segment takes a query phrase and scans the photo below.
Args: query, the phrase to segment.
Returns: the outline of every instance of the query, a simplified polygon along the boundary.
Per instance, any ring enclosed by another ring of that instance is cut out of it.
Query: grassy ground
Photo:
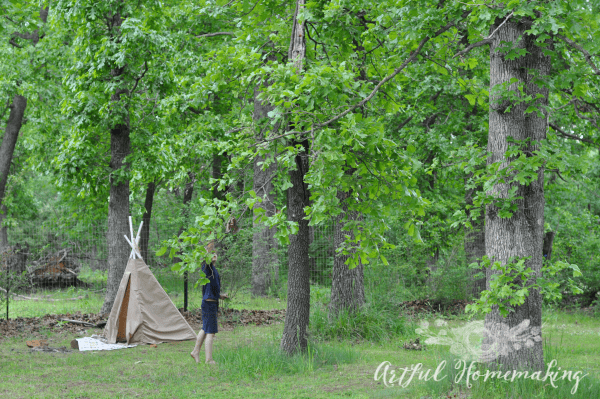
[[[545,311],[543,331],[546,363],[555,358],[561,368],[590,373],[581,382],[575,395],[569,394],[575,382],[557,381],[558,388],[553,388],[546,382],[482,383],[478,381],[468,390],[463,379],[459,384],[452,383],[453,359],[447,346],[429,345],[426,351],[409,351],[402,349],[402,343],[417,336],[413,332],[417,325],[412,325],[404,335],[391,335],[376,342],[365,340],[330,340],[318,342],[314,338],[307,355],[288,358],[277,351],[283,325],[241,327],[219,333],[215,342],[215,358],[217,366],[196,365],[189,355],[194,343],[162,344],[155,349],[145,345],[130,349],[104,352],[32,353],[25,345],[26,336],[0,341],[0,397],[21,398],[112,398],[119,397],[170,398],[199,397],[230,398],[238,397],[257,398],[328,398],[343,397],[366,398],[440,398],[455,397],[490,398],[600,398],[600,320],[589,316]],[[382,380],[374,381],[374,373],[382,362],[389,361],[393,370],[422,363],[424,369],[435,369],[442,360],[450,362],[443,373],[447,378],[440,382],[414,380],[405,387],[386,387]],[[74,336],[56,335],[47,332],[50,347],[68,346]],[[464,320],[449,320],[449,327],[464,325]],[[423,314],[418,321],[428,318]]]

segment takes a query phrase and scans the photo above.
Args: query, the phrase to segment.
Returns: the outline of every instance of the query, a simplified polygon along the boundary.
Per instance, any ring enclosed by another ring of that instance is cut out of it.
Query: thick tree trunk
[[[309,200],[308,185],[303,181],[308,169],[308,157],[306,152],[296,156],[297,169],[289,172],[292,185],[288,190],[288,220],[298,223],[298,233],[290,236],[290,243],[288,249],[288,296],[284,330],[280,348],[290,355],[298,350],[304,350],[308,347],[306,333],[309,323],[310,301],[310,278],[308,249],[309,251],[309,231],[308,220],[304,219],[305,215],[304,207],[308,206]],[[308,144],[306,140],[303,144],[306,150]]]
[[[281,349],[288,354],[292,354],[299,350],[305,351],[307,347],[307,338],[306,333],[308,328],[310,309],[309,230],[308,222],[305,218],[304,208],[309,205],[309,196],[308,186],[303,179],[308,172],[309,162],[308,158],[309,150],[308,139],[301,142],[292,141],[293,145],[301,144],[305,150],[295,157],[296,169],[289,172],[292,187],[287,189],[288,203],[288,220],[298,223],[298,231],[296,235],[290,236],[290,243],[288,249],[288,293],[287,308],[281,345]],[[304,0],[297,0],[288,55],[289,61],[294,63],[297,75],[302,73],[302,62],[304,58],[306,49],[305,45],[304,22],[300,23],[297,18],[299,10],[304,7]]]
[[[0,149],[0,206],[3,202],[8,177],[16,143],[23,121],[24,115],[27,105],[27,99],[23,96],[15,94],[10,109],[9,117]],[[31,40],[34,46],[39,42],[40,37],[37,29],[30,33],[25,33],[15,32],[14,34],[24,39]],[[46,24],[49,9],[48,7],[40,7],[40,19]]]
[[[0,206],[3,203],[8,177],[16,143],[22,125],[27,103],[27,99],[23,96],[16,94],[13,98],[12,104],[10,106],[10,112],[9,117],[0,149]],[[14,34],[24,39],[31,40],[34,46],[39,42],[40,37],[37,29],[30,33],[23,33],[15,32]],[[46,24],[49,10],[49,7],[40,7],[40,19]]]
[[[152,211],[154,197],[156,193],[156,184],[152,181],[147,184],[146,194],[145,198],[144,207],[145,210],[142,219],[143,223],[142,230],[140,234],[140,248],[142,257],[147,263],[149,260],[148,250],[149,246],[150,226]]]
[[[485,231],[483,219],[481,216],[478,220],[472,223],[472,229],[468,230],[465,235],[464,249],[465,251],[467,265],[479,261],[486,254],[485,241]],[[469,269],[470,283],[468,286],[468,293],[474,297],[478,298],[482,291],[486,290],[486,278],[477,279],[474,277],[477,273],[486,272],[482,269]],[[466,195],[466,205],[473,205],[473,196],[476,190],[467,190]]]
[[[253,221],[252,293],[255,296],[262,296],[266,295],[268,290],[276,276],[277,272],[277,262],[276,255],[274,251],[277,247],[277,243],[275,239],[276,228],[270,229],[258,221],[255,215]],[[262,163],[265,161],[266,157],[258,156],[254,160],[254,170],[253,189],[258,197],[262,198],[262,202],[254,204],[256,208],[264,209],[267,217],[274,216],[276,211],[275,202],[275,195],[273,191],[273,179],[276,172],[276,163],[271,163],[264,171]],[[265,102],[263,103],[257,98],[260,93],[256,88],[254,95],[254,110],[253,119],[256,124],[268,117],[267,113],[271,111],[275,108],[269,103]],[[257,140],[261,138],[262,134],[257,137]]]
[[[4,135],[0,149],[0,205],[2,204],[4,197],[14,151],[18,137],[23,121],[24,114],[27,104],[27,99],[24,97],[19,95],[15,95],[10,106],[10,112]]]
[[[125,166],[125,158],[130,152],[130,134],[129,127],[125,124],[120,124],[111,129],[111,162],[110,191],[107,240],[108,244],[108,274],[106,296],[100,313],[110,313],[126,266],[131,249],[124,240],[124,235],[129,236],[129,181],[124,179],[117,179],[115,173]]]
[[[486,209],[485,231],[486,253],[491,260],[505,263],[512,257],[530,257],[525,264],[539,275],[542,264],[542,253],[544,218],[543,170],[538,171],[538,179],[527,185],[513,183],[496,185],[491,192],[501,198],[507,198],[510,188],[517,187],[516,196],[523,198],[516,201],[517,209],[510,218],[501,218],[496,207],[488,205]],[[513,17],[498,29],[493,38],[490,50],[490,89],[514,78],[519,82],[508,87],[518,93],[517,86],[522,83],[525,94],[535,98],[540,93],[542,97],[537,104],[547,104],[548,89],[537,85],[536,80],[550,73],[550,57],[544,55],[541,48],[536,45],[536,37],[525,33],[530,27],[526,20],[520,21]],[[546,137],[547,121],[546,117],[538,117],[535,112],[526,114],[527,103],[514,104],[510,112],[506,112],[510,103],[492,95],[490,99],[488,151],[492,154],[487,163],[502,162],[502,167],[508,167],[508,162],[504,156],[508,148],[508,136],[518,140],[531,139],[525,150],[534,152],[539,146],[539,141]],[[529,320],[529,329],[537,332],[541,327],[542,299],[538,290],[531,290],[523,306],[518,306],[504,319],[496,308],[486,316],[485,327],[492,333],[484,341],[484,350],[488,348],[499,338],[509,339],[503,329],[503,325],[510,329],[525,321]],[[524,369],[542,370],[544,366],[542,341],[535,341],[533,346],[529,347],[523,345],[518,349],[512,347],[508,354],[498,356],[495,361],[503,370]],[[497,50],[505,43],[515,42],[516,47],[526,49],[526,55],[510,60]],[[487,289],[490,287],[491,270],[487,270]],[[528,73],[535,70],[535,74]]]
[[[350,255],[336,254],[334,261],[331,294],[331,299],[329,307],[329,317],[334,318],[343,310],[347,310],[350,312],[355,312],[364,305],[365,301],[363,264],[360,261],[356,267],[352,269],[345,263]],[[343,212],[338,215],[336,219],[334,234],[334,244],[335,248],[339,248],[345,240],[345,234],[353,238],[354,234],[350,231],[343,231],[345,224],[343,220],[346,214],[349,221],[360,220],[361,216],[359,213],[348,210],[348,194],[344,192],[338,192],[337,196],[341,203]]]
[[[129,234],[129,179],[118,177],[119,171],[123,172],[122,169],[128,169],[124,159],[130,154],[131,148],[129,119],[126,115],[124,119],[113,125],[110,132],[111,159],[110,163],[111,173],[109,180],[110,184],[110,193],[108,215],[108,230],[107,234],[108,258],[108,273],[106,295],[100,313],[110,313],[125,269],[131,249],[124,240],[124,236]],[[116,104],[120,102],[120,95],[128,91],[120,86],[111,97],[111,101]],[[110,74],[116,78],[125,73],[126,66],[113,69]],[[113,19],[114,27],[119,27],[124,20],[117,14]]]

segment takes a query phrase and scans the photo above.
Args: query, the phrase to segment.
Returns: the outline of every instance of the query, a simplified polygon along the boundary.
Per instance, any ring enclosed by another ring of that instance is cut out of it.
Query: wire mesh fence
[[[35,317],[51,314],[63,314],[76,312],[97,313],[101,308],[106,291],[107,271],[107,222],[86,222],[74,221],[46,222],[37,226],[31,225],[8,227],[3,233],[3,241],[0,245],[0,316]],[[178,308],[184,308],[184,277],[171,270],[172,260],[165,256],[159,257],[155,255],[164,240],[172,237],[179,232],[180,226],[153,223],[150,229],[147,263],[159,282]],[[333,241],[333,224],[311,227],[310,264],[310,280],[313,285],[330,286],[334,252]],[[222,273],[225,288],[237,290],[243,289],[251,283],[252,263],[251,234],[247,234],[245,243],[241,240],[233,241],[228,250],[228,262],[236,265]],[[201,296],[199,288],[194,290],[194,284],[199,278],[199,272],[189,275],[188,309],[200,308]],[[284,287],[287,277],[287,248],[278,248],[278,284]]]

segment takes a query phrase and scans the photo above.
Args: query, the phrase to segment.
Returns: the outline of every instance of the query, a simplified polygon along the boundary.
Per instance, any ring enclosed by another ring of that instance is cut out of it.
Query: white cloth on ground
[[[103,342],[99,339],[90,337],[86,337],[77,339],[79,351],[89,351],[112,350],[130,348],[134,347],[137,345],[115,344],[110,344]]]

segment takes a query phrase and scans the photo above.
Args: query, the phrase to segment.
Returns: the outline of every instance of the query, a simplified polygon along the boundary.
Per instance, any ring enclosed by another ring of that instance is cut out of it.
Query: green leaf
[[[467,94],[469,95],[465,95],[465,97],[469,102],[471,106],[474,106],[476,102],[477,98],[477,96],[472,94]]]

